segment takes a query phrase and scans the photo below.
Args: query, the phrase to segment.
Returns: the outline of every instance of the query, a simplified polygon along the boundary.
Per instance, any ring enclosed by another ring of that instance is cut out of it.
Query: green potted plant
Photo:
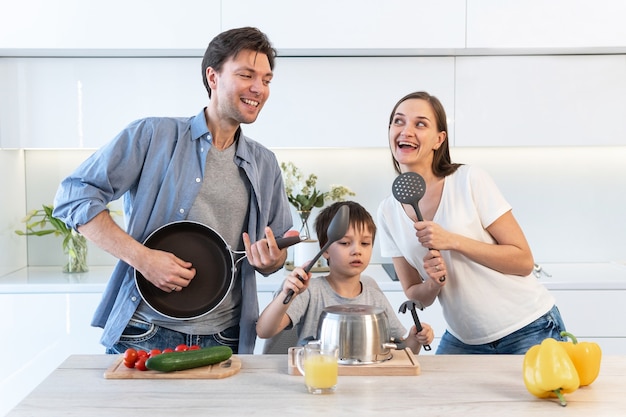
[[[31,210],[23,220],[26,230],[16,230],[15,233],[24,236],[43,236],[52,234],[63,237],[62,245],[64,253],[68,256],[68,261],[63,268],[63,272],[72,273],[88,272],[87,259],[88,246],[86,238],[68,227],[60,220],[52,216],[53,206],[44,204],[41,209],[35,210]]]

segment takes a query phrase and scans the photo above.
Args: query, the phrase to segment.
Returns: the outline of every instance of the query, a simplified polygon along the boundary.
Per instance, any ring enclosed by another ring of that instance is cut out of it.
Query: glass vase
[[[63,249],[68,258],[68,262],[63,268],[63,272],[68,273],[79,273],[88,272],[89,269],[87,265],[87,256],[88,250],[87,241],[85,237],[73,231],[63,240]]]
[[[312,211],[306,210],[301,210],[303,211],[298,211],[298,214],[300,218],[302,224],[299,232],[300,236],[306,236],[306,239],[311,239],[311,235],[308,224],[308,220],[310,216],[311,212]]]

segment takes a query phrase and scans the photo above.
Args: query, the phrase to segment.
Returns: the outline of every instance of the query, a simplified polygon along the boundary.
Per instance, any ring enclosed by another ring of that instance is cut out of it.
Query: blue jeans
[[[237,325],[215,334],[207,335],[192,335],[165,328],[140,320],[131,319],[119,340],[116,344],[106,350],[106,354],[116,354],[123,353],[129,348],[140,349],[148,351],[154,349],[174,348],[180,344],[193,345],[197,345],[201,347],[220,346],[230,346],[234,353],[238,353],[239,335],[239,326]]]
[[[561,341],[566,340],[560,336],[560,331],[565,331],[565,326],[558,309],[555,305],[548,313],[524,327],[496,341],[490,343],[478,345],[469,345],[462,342],[452,335],[447,330],[443,335],[438,347],[436,354],[525,354],[528,349],[533,346],[541,343],[545,338],[553,338]]]

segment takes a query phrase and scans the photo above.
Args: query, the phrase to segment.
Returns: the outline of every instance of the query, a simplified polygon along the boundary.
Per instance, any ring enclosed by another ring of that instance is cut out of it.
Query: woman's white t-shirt
[[[538,282],[534,275],[520,276],[501,273],[477,263],[455,251],[442,250],[441,254],[447,266],[447,281],[438,296],[450,333],[466,344],[478,345],[493,342],[529,324],[549,311],[554,306],[554,298],[543,285]],[[511,208],[489,175],[479,168],[462,164],[456,172],[446,177],[440,203],[433,220],[446,230],[481,242],[496,243],[486,228]],[[401,204],[390,195],[379,206],[377,216],[381,254],[385,257],[402,257],[417,270],[422,278],[428,278],[422,264],[428,249],[422,246],[415,235],[414,223],[406,214]]]

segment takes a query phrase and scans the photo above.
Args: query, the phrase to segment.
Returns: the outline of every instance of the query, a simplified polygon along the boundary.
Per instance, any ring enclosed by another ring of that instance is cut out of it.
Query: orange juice
[[[337,384],[338,366],[337,360],[334,356],[318,355],[310,355],[305,358],[304,362],[305,384],[309,387],[319,389],[332,388]]]

